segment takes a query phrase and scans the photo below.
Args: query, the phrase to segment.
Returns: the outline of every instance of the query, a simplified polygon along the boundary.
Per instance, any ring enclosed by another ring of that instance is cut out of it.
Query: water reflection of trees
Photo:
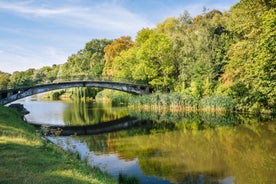
[[[230,127],[222,127],[215,129],[208,129],[201,131],[176,131],[163,134],[158,134],[146,136],[113,139],[113,145],[115,143],[116,151],[120,153],[121,157],[139,158],[139,164],[142,170],[145,175],[152,175],[168,179],[175,182],[182,182],[186,180],[188,176],[192,175],[197,176],[201,174],[205,177],[210,177],[214,180],[222,179],[231,176],[235,176],[235,183],[268,183],[275,179],[274,173],[276,168],[275,163],[275,134],[275,125],[263,124],[255,124],[254,128],[243,125],[234,128]]]
[[[130,110],[130,115],[136,117],[140,119],[151,120],[158,124],[167,124],[171,122],[175,125],[175,129],[189,129],[202,130],[208,128],[216,128],[224,126],[236,126],[242,124],[250,124],[258,122],[264,122],[273,119],[273,117],[269,115],[264,115],[242,114],[226,113],[204,112],[182,112],[160,111],[144,111]]]
[[[216,183],[215,181],[221,180],[229,177],[237,183],[273,183],[276,179],[274,175],[276,170],[275,161],[275,152],[276,132],[275,121],[260,123],[260,117],[254,117],[250,115],[210,114],[187,113],[182,116],[173,114],[172,116],[165,114],[151,114],[139,112],[140,118],[156,118],[156,120],[152,125],[145,128],[139,128],[131,130],[88,137],[82,137],[81,139],[87,142],[91,151],[96,151],[99,153],[116,153],[123,159],[130,160],[138,158],[140,167],[143,173],[148,176],[152,175],[179,183],[193,181],[200,178],[207,182]],[[172,117],[176,117],[175,123],[163,123],[168,122],[167,118],[171,121]]]
[[[66,109],[63,114],[64,121],[66,125],[91,125],[103,122],[119,119],[123,117],[128,115],[128,110],[125,108],[112,108],[110,104],[95,103],[91,102],[90,103],[78,100],[75,100],[70,103]]]

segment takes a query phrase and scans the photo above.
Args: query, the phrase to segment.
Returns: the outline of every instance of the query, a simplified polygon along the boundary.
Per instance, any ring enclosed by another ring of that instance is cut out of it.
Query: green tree
[[[8,83],[10,82],[10,78],[11,74],[0,71],[0,90],[5,89],[9,88],[8,87]]]
[[[226,44],[229,39],[228,31],[224,28],[223,19],[223,14],[216,10],[215,10],[199,15],[192,19],[189,16],[186,11],[179,19],[179,23],[178,28],[174,36],[174,49],[177,54],[179,70],[178,90],[182,91],[186,91],[200,97],[203,95],[209,95],[213,93],[217,86],[220,77],[223,72],[222,68],[226,61],[225,53],[230,45]]]
[[[16,88],[30,86],[34,85],[33,78],[33,76],[35,69],[28,69],[28,70],[21,72],[15,71],[17,72],[15,72],[11,75],[10,80],[8,86],[10,88]]]
[[[85,49],[85,54],[86,52],[85,59],[88,60],[89,66],[89,74],[93,76],[102,76],[104,67],[106,61],[104,57],[105,53],[104,48],[112,43],[112,40],[106,39],[94,39],[86,44]]]
[[[162,33],[167,35],[168,36],[173,36],[175,34],[178,27],[177,26],[179,25],[179,21],[180,21],[178,18],[170,17],[166,19],[161,23],[158,23],[155,29],[158,33]]]
[[[229,59],[228,63],[225,67],[225,72],[222,77],[222,83],[225,88],[228,88],[227,93],[231,95],[236,101],[238,111],[239,110],[264,111],[268,112],[275,111],[275,53],[276,55],[275,48],[275,3],[261,0],[252,1],[248,0],[242,0],[231,8],[228,24],[228,28],[232,33],[234,37],[235,43],[232,44],[228,52]]]
[[[149,37],[140,47],[137,53],[138,64],[135,68],[133,72],[133,77],[135,80],[139,80],[147,82],[156,88],[165,91],[173,89],[173,84],[175,80],[174,75],[175,68],[173,54],[172,44],[172,40],[164,34],[160,34],[153,32]]]
[[[33,78],[33,82],[36,84],[41,84],[50,83],[54,81],[55,79],[56,81],[58,70],[59,70],[59,66],[55,65],[51,66],[53,67],[47,66],[43,67],[34,71]]]
[[[77,79],[81,79],[89,76],[91,78],[97,78],[101,76],[102,74],[105,63],[104,54],[104,48],[112,42],[111,40],[103,39],[94,39],[87,43],[86,42],[85,48],[80,50],[75,54],[72,54],[68,59],[66,63],[60,66],[60,69],[58,73],[58,77],[62,79],[66,79],[66,78],[70,79],[75,76]]]
[[[136,53],[137,53],[138,48],[137,47],[133,47],[125,51],[121,52],[120,56],[115,57],[114,62],[113,60],[114,73],[114,77],[120,79],[122,79],[130,81],[134,81],[133,75],[133,71],[134,71],[136,66],[138,62]]]
[[[252,84],[252,89],[250,92],[253,97],[254,95],[254,100],[252,110],[257,111],[261,109],[271,109],[275,111],[276,105],[276,9],[271,9],[264,13],[262,17],[262,25],[260,28],[261,33],[260,34],[259,41],[255,50],[254,62],[252,63],[252,67],[248,74],[252,79],[253,77]]]

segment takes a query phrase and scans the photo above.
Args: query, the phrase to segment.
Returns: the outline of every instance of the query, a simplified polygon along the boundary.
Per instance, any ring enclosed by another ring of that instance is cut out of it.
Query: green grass
[[[29,184],[36,183],[52,183],[68,183],[72,184],[76,183],[117,183],[111,176],[101,172],[98,168],[92,168],[85,163],[79,160],[76,155],[74,155],[67,153],[55,146],[42,140],[40,136],[32,126],[23,121],[19,117],[19,113],[7,107],[0,106],[0,179],[0,183],[10,184],[11,183]]]

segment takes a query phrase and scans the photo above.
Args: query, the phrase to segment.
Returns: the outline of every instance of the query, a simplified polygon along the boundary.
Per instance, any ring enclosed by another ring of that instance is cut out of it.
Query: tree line
[[[177,93],[191,96],[197,100],[220,96],[232,99],[234,111],[275,112],[276,102],[276,2],[267,0],[241,0],[240,2],[232,6],[229,11],[223,12],[216,10],[208,11],[204,9],[202,14],[192,17],[186,11],[178,17],[170,17],[157,24],[155,28],[144,28],[137,33],[135,40],[128,36],[123,36],[115,40],[103,39],[94,39],[87,43],[84,48],[69,57],[66,63],[60,65],[46,66],[40,69],[31,69],[21,72],[15,72],[11,74],[0,72],[0,89],[43,83],[49,83],[61,78],[73,76],[82,76],[107,77],[119,80],[124,79],[130,81],[147,83],[154,87],[156,92],[172,94]]]

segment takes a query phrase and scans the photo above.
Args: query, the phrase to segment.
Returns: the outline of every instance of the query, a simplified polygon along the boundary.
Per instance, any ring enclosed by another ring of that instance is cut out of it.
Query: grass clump
[[[92,168],[83,162],[53,145],[44,142],[34,128],[20,119],[20,114],[14,110],[6,107],[0,106],[0,179],[0,183],[10,184],[19,183],[25,184],[38,183],[72,183],[70,184],[79,183],[116,183],[112,177],[102,172],[96,168]]]

